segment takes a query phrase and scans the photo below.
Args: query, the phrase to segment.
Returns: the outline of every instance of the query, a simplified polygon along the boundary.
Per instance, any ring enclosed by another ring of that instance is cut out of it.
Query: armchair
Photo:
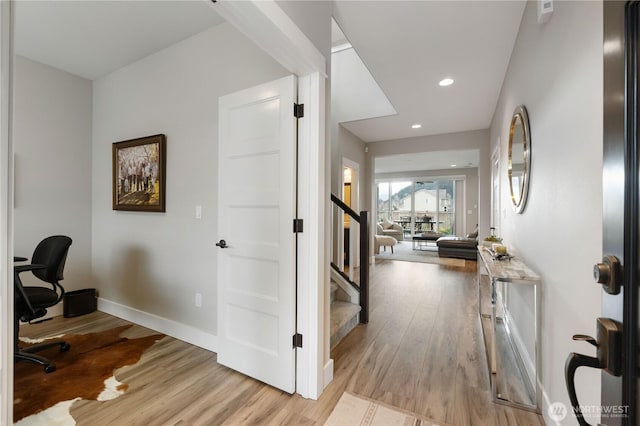
[[[398,241],[403,241],[403,229],[401,225],[386,220],[377,224],[377,229],[376,234],[379,235],[389,236],[394,238]]]
[[[30,322],[45,315],[48,307],[54,306],[61,301],[64,294],[64,289],[59,283],[63,278],[63,272],[69,247],[72,242],[71,238],[64,236],[51,236],[41,241],[35,249],[31,260],[32,264],[14,266],[14,361],[29,361],[42,365],[46,373],[54,372],[57,366],[45,358],[34,353],[52,347],[59,346],[61,351],[68,351],[70,347],[69,343],[59,340],[28,347],[23,349],[19,347],[19,322]],[[23,286],[20,274],[28,271],[32,272],[35,277],[44,282],[49,284],[49,287],[37,286]],[[25,259],[15,258],[19,261]]]

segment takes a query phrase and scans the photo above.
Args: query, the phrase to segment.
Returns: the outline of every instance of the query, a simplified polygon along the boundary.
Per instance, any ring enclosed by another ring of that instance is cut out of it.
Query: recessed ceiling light
[[[456,167],[456,164],[452,164],[451,167]]]
[[[411,127],[411,128],[416,129],[418,129],[422,127],[422,125],[420,124],[413,124]]]
[[[442,80],[438,83],[438,84],[443,87],[449,86],[453,84],[454,82],[454,80],[450,78],[446,78]]]

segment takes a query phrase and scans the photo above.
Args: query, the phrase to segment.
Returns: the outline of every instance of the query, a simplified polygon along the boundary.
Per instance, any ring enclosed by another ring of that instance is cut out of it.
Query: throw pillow
[[[477,224],[473,233],[467,234],[467,238],[476,238],[477,240],[478,234],[478,226]]]
[[[383,229],[389,229],[393,224],[393,222],[391,222],[387,219],[385,218],[382,223]]]

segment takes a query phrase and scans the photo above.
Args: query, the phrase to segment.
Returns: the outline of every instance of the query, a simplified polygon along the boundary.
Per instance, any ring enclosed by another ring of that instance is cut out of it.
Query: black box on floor
[[[94,312],[97,308],[96,289],[83,289],[65,293],[63,297],[63,316],[66,318],[78,316]]]

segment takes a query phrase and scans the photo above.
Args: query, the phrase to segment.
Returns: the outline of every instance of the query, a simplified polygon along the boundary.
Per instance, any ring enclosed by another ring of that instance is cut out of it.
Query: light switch
[[[468,215],[472,215],[473,213],[473,211],[472,210],[468,210],[467,213]]]
[[[196,205],[195,208],[195,218],[197,219],[201,219],[202,217],[202,206],[200,205]]]

